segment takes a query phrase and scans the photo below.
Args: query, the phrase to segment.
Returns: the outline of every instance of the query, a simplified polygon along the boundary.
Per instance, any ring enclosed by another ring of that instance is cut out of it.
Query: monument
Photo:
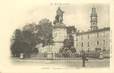
[[[64,38],[65,40],[67,37],[67,30],[65,24],[63,22],[63,16],[64,10],[63,12],[59,6],[58,9],[57,8],[55,19],[53,23],[54,24],[53,27],[53,34],[54,48],[53,46],[54,50],[53,48],[54,52],[53,50],[54,53],[58,53],[61,47],[62,49],[63,45]]]

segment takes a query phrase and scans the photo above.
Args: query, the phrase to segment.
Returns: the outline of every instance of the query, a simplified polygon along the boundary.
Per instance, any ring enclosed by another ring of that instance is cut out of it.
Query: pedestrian
[[[84,51],[82,51],[82,67],[85,67],[86,60],[87,62],[88,60]]]

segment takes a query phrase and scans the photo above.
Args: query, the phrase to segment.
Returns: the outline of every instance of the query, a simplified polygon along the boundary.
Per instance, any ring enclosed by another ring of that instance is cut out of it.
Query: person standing
[[[88,61],[86,54],[83,50],[82,52],[82,67],[86,67],[85,66],[86,61]]]

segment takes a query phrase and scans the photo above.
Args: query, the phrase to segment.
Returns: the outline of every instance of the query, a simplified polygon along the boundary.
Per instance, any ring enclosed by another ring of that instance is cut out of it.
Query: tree
[[[68,27],[67,28],[67,34],[71,34],[76,32],[76,28],[74,26],[70,26]]]
[[[30,31],[25,30],[27,31],[22,31],[23,37],[23,41],[27,43],[32,47],[34,47],[36,44],[34,34]]]
[[[29,31],[33,33],[35,33],[36,29],[36,26],[38,26],[34,23],[30,23],[32,24],[28,24],[23,27],[23,31]]]
[[[34,51],[34,53],[38,53],[39,50],[36,49],[35,46],[40,43],[43,43],[43,46],[47,45],[51,45],[53,43],[52,32],[53,29],[51,21],[50,21],[47,19],[42,19],[39,23],[38,25],[34,24],[35,23],[25,25],[22,30],[18,29],[16,29],[13,37],[13,43],[11,45],[11,52],[13,56],[19,57],[21,53],[23,53],[25,57],[30,57],[30,56]]]
[[[43,19],[39,22],[39,23],[37,27],[38,31],[36,35],[37,35],[37,37],[41,42],[42,44],[43,42],[43,46],[47,45],[51,42],[53,38],[52,37],[52,31],[53,29],[51,21],[48,20],[50,19],[45,19],[47,18]]]
[[[18,41],[22,40],[22,31],[20,29],[16,29],[14,33],[14,38],[12,38],[16,41]]]
[[[31,32],[27,31],[21,31],[20,29],[16,29],[14,35],[13,41],[14,41],[11,45],[11,52],[13,56],[18,57],[19,57],[22,52],[24,55],[24,56],[29,57],[30,57],[31,52],[32,54],[33,40],[33,36]]]
[[[22,41],[22,33],[20,29],[16,29],[14,33],[13,41],[11,45],[11,52],[13,56],[19,57],[19,55],[21,51],[20,47],[21,45],[20,44]]]
[[[31,51],[30,49],[31,53],[35,53],[39,50],[36,50],[35,46],[41,42],[41,40],[37,37],[39,36],[36,36],[38,29],[37,30],[37,25],[34,23],[30,23],[32,24],[28,24],[23,27],[23,37],[24,39],[23,40],[31,46]]]

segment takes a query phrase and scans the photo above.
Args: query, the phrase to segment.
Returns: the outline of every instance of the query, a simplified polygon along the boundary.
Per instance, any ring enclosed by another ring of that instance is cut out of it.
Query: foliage
[[[24,26],[22,30],[18,29],[15,30],[14,35],[12,39],[13,39],[13,41],[11,45],[11,52],[13,56],[18,57],[20,56],[20,53],[24,53],[25,58],[26,57],[31,57],[29,56],[33,53],[38,53],[38,49],[34,47],[38,44],[41,43],[43,43],[43,46],[52,44],[53,43],[52,32],[53,26],[52,28],[51,22],[47,19],[42,19],[39,23],[38,25],[33,23],[32,24],[28,24]]]
[[[14,34],[15,34],[15,35],[13,39],[14,41],[11,46],[11,52],[13,56],[18,57],[19,57],[20,53],[24,53],[26,56],[30,56],[31,51],[31,47],[30,44],[25,42],[22,34],[22,31],[18,29],[17,28]]]
[[[53,38],[52,37],[52,29],[53,31],[52,23],[47,19],[42,19],[39,23],[37,27],[38,31],[36,34],[39,39],[43,41],[41,41],[43,44],[43,46],[51,44]]]
[[[67,33],[70,34],[75,33],[76,32],[76,28],[74,26],[71,26],[67,27]]]

